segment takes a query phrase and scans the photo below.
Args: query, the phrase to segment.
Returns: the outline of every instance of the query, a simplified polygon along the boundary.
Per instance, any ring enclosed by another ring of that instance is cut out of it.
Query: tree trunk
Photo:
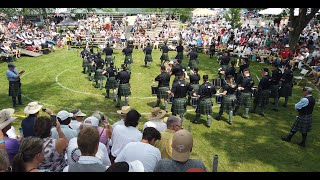
[[[294,31],[290,31],[289,36],[289,42],[290,50],[293,52],[295,52],[295,47],[299,40],[299,38],[301,31],[299,32],[296,31],[298,30],[292,30]]]

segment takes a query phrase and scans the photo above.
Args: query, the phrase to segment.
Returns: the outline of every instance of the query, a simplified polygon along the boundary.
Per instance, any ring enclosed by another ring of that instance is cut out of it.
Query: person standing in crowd
[[[292,126],[290,133],[287,137],[283,136],[281,139],[284,141],[290,142],[292,138],[297,131],[300,131],[302,135],[302,140],[298,145],[302,147],[306,147],[306,145],[307,133],[311,131],[312,127],[312,115],[315,104],[315,99],[312,94],[312,88],[308,87],[304,87],[303,90],[303,97],[296,105],[295,103],[295,108],[298,112],[298,116],[297,116],[295,121]]]
[[[289,63],[289,61],[293,58],[293,54],[291,50],[290,51],[289,46],[287,43],[285,46],[285,50],[284,48],[280,53],[281,61],[281,65],[284,66],[284,65]]]
[[[16,108],[17,104],[16,98],[18,98],[18,104],[21,105],[22,105],[21,90],[21,83],[20,79],[21,75],[26,71],[23,70],[19,72],[18,71],[15,67],[15,65],[11,63],[8,64],[8,69],[6,73],[7,78],[9,82],[9,96],[13,97],[12,98],[12,103],[14,108],[15,106]]]
[[[288,63],[286,66],[285,64],[284,72],[280,80],[281,80],[281,87],[279,91],[279,97],[284,97],[285,99],[285,103],[284,101],[283,107],[287,107],[289,98],[289,96],[292,96],[293,78],[293,70],[292,72],[291,67]]]
[[[106,93],[105,98],[110,98],[110,89],[112,89],[113,93],[113,101],[116,102],[116,94],[117,82],[116,80],[117,70],[114,66],[114,63],[110,63],[110,67],[107,67],[105,75],[107,76],[107,79],[105,87],[106,89]]]
[[[2,109],[0,112],[0,127],[1,135],[2,135],[4,139],[0,139],[0,144],[4,144],[6,152],[7,152],[9,159],[10,164],[12,164],[13,159],[16,154],[17,154],[19,150],[20,144],[18,140],[14,139],[8,137],[7,133],[11,128],[12,122],[17,118],[12,116],[15,110],[10,108],[6,109]]]
[[[129,71],[131,71],[131,65],[133,62],[132,54],[133,50],[134,49],[130,46],[132,45],[128,45],[127,47],[122,50],[122,52],[125,56],[124,63],[124,65],[125,63]]]
[[[145,56],[144,63],[145,61],[145,66],[146,68],[149,62],[149,69],[153,60],[152,59],[152,46],[151,48],[150,43],[146,44],[148,45],[143,49],[144,54],[145,52]]]
[[[69,49],[71,50],[72,40],[70,33],[70,31],[68,31],[66,35],[66,39],[67,43],[66,50],[70,50]]]
[[[196,123],[198,123],[200,118],[201,114],[203,114],[207,116],[207,122],[206,126],[209,127],[211,126],[212,118],[211,116],[212,112],[212,102],[211,97],[212,99],[212,94],[214,94],[216,93],[216,89],[215,88],[208,80],[208,75],[203,75],[203,84],[200,86],[198,91],[197,92],[197,93],[199,97],[199,104],[197,107],[196,112],[196,116],[194,120],[191,122]]]
[[[223,96],[223,97],[218,116],[214,119],[221,120],[222,118],[223,111],[224,112],[228,113],[229,117],[227,122],[230,126],[232,123],[233,112],[235,108],[236,99],[236,95],[235,95],[237,87],[237,86],[234,80],[234,77],[230,76],[226,77],[226,82],[223,87],[223,92],[219,94]]]
[[[141,161],[144,167],[145,172],[153,172],[156,165],[161,159],[161,154],[158,148],[154,147],[156,141],[160,140],[161,139],[161,135],[159,131],[153,127],[148,127],[143,130],[142,140],[137,142],[129,142],[123,149],[117,157],[114,162],[123,162],[121,161],[130,162],[136,160],[137,160]]]
[[[164,65],[163,64],[163,61],[169,61],[169,54],[168,56],[169,49],[167,45],[167,44],[166,40],[164,43],[165,44],[160,47],[160,51],[162,51],[162,56],[161,54],[160,61],[161,61],[160,66]]]
[[[186,130],[182,129],[182,130],[177,131],[174,135],[172,139],[172,159],[161,159],[157,164],[154,170],[154,172],[185,172],[191,168],[199,168],[203,170],[205,173],[206,169],[206,168],[202,161],[198,160],[190,159],[191,152],[193,147],[193,138],[190,132]]]
[[[161,72],[155,79],[155,81],[158,81],[158,87],[157,98],[157,102],[155,106],[155,107],[159,107],[160,105],[161,99],[165,100],[164,101],[165,109],[166,112],[168,112],[168,95],[170,79],[170,75],[167,73],[166,68],[165,66],[161,66],[160,70]]]
[[[121,110],[117,110],[117,112],[121,117],[121,119],[113,124],[112,127],[113,130],[117,125],[124,125],[124,119],[125,119],[127,114],[131,109],[131,107],[129,106],[122,106]]]
[[[64,110],[58,112],[57,117],[57,121],[58,119],[62,131],[66,137],[68,141],[73,138],[78,136],[78,132],[75,130],[70,128],[69,124],[73,115],[73,114],[68,112]],[[59,133],[56,127],[53,127],[51,130],[51,132],[52,138],[57,139],[59,138]]]
[[[175,77],[172,83],[173,84],[178,81],[179,77],[180,76],[184,76],[185,74],[186,68],[181,64],[182,62],[182,60],[174,60],[174,64],[172,68],[172,74],[176,76]]]
[[[243,72],[244,70],[249,68],[248,59],[249,58],[242,58],[241,60],[241,64],[239,68],[238,74],[243,74]]]
[[[121,96],[124,96],[125,98],[125,106],[129,106],[129,100],[128,96],[132,95],[131,94],[130,86],[129,82],[130,78],[130,72],[127,71],[127,67],[126,64],[122,64],[121,67],[122,67],[122,71],[119,72],[116,76],[116,80],[119,81],[118,94],[117,92],[118,98],[117,106],[115,107],[121,108]]]
[[[259,105],[261,109],[260,115],[263,116],[264,116],[265,107],[267,104],[270,94],[270,83],[269,79],[272,77],[270,77],[268,68],[263,68],[262,71],[262,78],[259,82],[258,86],[258,90],[257,95],[254,100],[254,106],[252,112],[252,113],[256,113],[256,110],[258,106]]]
[[[62,172],[63,168],[68,165],[65,159],[65,153],[66,149],[68,146],[68,141],[66,137],[62,131],[61,128],[60,124],[58,120],[55,121],[55,127],[60,137],[56,139],[52,138],[51,133],[52,124],[50,119],[49,118],[44,116],[40,116],[35,120],[34,129],[34,136],[42,139],[44,143],[44,160],[40,163],[39,168],[40,169],[45,169],[49,170],[53,172]]]
[[[82,68],[83,66],[83,71],[81,71],[85,74],[86,72],[86,68],[87,70],[89,61],[88,60],[89,52],[84,46],[83,49],[80,53],[80,57],[83,59]]]
[[[250,118],[249,117],[248,115],[250,108],[251,104],[252,90],[253,85],[254,87],[254,82],[248,69],[244,69],[242,75],[241,81],[238,84],[238,92],[240,92],[240,99],[236,106],[234,112],[234,114],[235,116],[239,108],[243,105],[245,108],[245,113],[242,117],[246,119]]]
[[[84,127],[84,129],[79,132],[79,135],[77,139],[77,143],[80,150],[81,154],[78,161],[73,164],[70,165],[65,167],[63,171],[66,172],[104,172],[107,170],[107,166],[103,164],[101,160],[100,159],[96,157],[97,151],[98,153],[99,141],[99,134],[98,130],[94,127],[87,126],[89,127]]]
[[[164,159],[172,159],[172,139],[175,133],[176,132],[182,129],[182,122],[179,116],[169,116],[166,122],[167,128],[164,132],[161,132],[161,140],[157,142],[155,146],[159,149],[161,153],[161,157]]]
[[[109,42],[108,44],[107,42],[107,47],[102,51],[105,52],[106,57],[105,60],[106,65],[111,65],[109,64],[114,63],[114,59],[112,58],[113,50],[110,46]]]
[[[270,81],[271,89],[270,87],[271,93],[271,97],[275,98],[274,99],[274,106],[273,110],[277,112],[278,111],[279,97],[280,80],[282,77],[282,71],[279,69],[277,64],[275,63],[273,63],[272,66],[273,67],[272,74]]]
[[[172,85],[171,96],[174,97],[172,105],[171,111],[173,115],[179,115],[182,121],[183,122],[187,104],[186,96],[189,91],[192,91],[192,88],[189,83],[186,82],[185,79],[184,75],[180,75],[178,81],[176,82]]]
[[[106,63],[102,60],[100,52],[99,54],[98,52],[97,57],[95,64],[96,65],[94,77],[96,83],[95,87],[98,88],[99,86],[98,84],[100,83],[100,89],[102,89],[102,83],[105,78],[107,78],[103,75],[103,71],[104,63]]]
[[[181,60],[182,62],[183,58],[183,54],[184,48],[182,45],[182,42],[180,41],[178,46],[176,48],[177,54],[175,58],[176,59]]]
[[[80,109],[76,109],[72,111],[73,117],[73,118],[70,122],[69,124],[70,128],[74,130],[79,131],[79,128],[84,119],[84,116],[85,118],[86,114],[82,113]]]
[[[198,68],[194,68],[193,70],[193,74],[190,74],[189,78],[190,80],[190,85],[193,89],[193,90],[189,92],[188,99],[188,100],[187,104],[190,105],[191,105],[191,98],[193,95],[193,93],[197,93],[199,89],[200,85],[199,83],[200,79],[200,75],[198,73]]]
[[[78,162],[80,155],[81,157],[81,152],[79,151],[79,147],[77,141],[78,137],[74,137],[76,138],[73,138],[69,141],[67,149],[67,157],[68,165],[71,165],[76,163],[77,162]],[[109,158],[109,154],[107,149],[106,144],[102,143],[101,140],[102,133],[99,133],[99,143],[98,150],[94,157],[96,157],[101,160],[103,164],[107,166],[111,165],[110,159]],[[79,129],[79,135],[81,130],[82,132],[87,126],[95,127],[98,131],[99,132],[98,127],[99,129],[99,121],[96,117],[92,116],[90,116],[84,120]],[[64,172],[66,169],[65,167]]]
[[[112,144],[112,146],[110,156],[111,163],[113,163],[125,146],[130,142],[138,142],[142,140],[142,133],[136,128],[138,124],[139,118],[140,120],[141,115],[139,112],[134,109],[131,109],[127,114],[127,115],[124,121],[124,125],[117,125],[113,130],[111,138]]]
[[[237,78],[237,74],[235,66],[235,61],[231,61],[230,65],[231,64],[230,68],[229,66],[224,73],[226,78],[227,77],[230,75],[234,77],[236,80]]]
[[[28,116],[22,120],[21,125],[22,130],[24,138],[35,135],[34,134],[34,127],[35,121],[40,113],[40,110],[45,111],[50,117],[52,122],[55,122],[56,118],[56,116],[52,114],[54,113],[48,108],[42,109],[43,105],[38,104],[38,102],[30,102],[24,109],[24,113]]]
[[[148,116],[148,121],[144,123],[143,128],[144,129],[148,127],[153,127],[157,129],[160,133],[165,131],[167,128],[167,126],[165,122],[164,123],[162,118],[166,115],[166,113],[165,111],[160,109],[159,107],[154,107],[156,108],[153,108],[149,117]]]
[[[43,141],[41,138],[37,137],[29,137],[25,139],[23,139],[23,140],[18,153],[14,158],[13,162],[12,171],[13,172],[50,172],[50,170],[44,169],[39,169],[38,167],[40,163],[44,160],[44,146]]]

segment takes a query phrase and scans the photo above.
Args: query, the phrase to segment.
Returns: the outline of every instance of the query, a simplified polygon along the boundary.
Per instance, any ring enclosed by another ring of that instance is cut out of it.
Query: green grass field
[[[271,111],[272,105],[268,105],[265,118],[255,114],[249,114],[251,118],[247,120],[238,116],[234,117],[232,126],[223,121],[213,120],[211,128],[207,128],[202,124],[195,124],[189,123],[195,116],[194,108],[190,107],[183,125],[186,129],[190,125],[194,140],[194,145],[191,158],[202,160],[210,172],[212,169],[212,161],[215,154],[219,155],[219,162],[218,171],[225,172],[260,172],[264,171],[271,172],[300,171],[320,171],[320,138],[319,134],[320,126],[319,122],[320,116],[319,109],[319,88],[314,91],[317,102],[313,115],[313,130],[308,134],[307,147],[304,149],[295,144],[301,140],[301,134],[297,133],[293,138],[291,143],[282,142],[279,137],[288,133],[297,113],[294,109],[294,104],[298,102],[302,95],[300,86],[294,86],[293,96],[289,100],[289,107],[285,108],[281,106],[285,99],[280,99],[279,112]],[[56,52],[38,57],[23,57],[15,62],[17,69],[26,71],[22,78],[22,89],[24,105],[16,108],[16,115],[24,115],[23,110],[26,105],[33,100],[38,101],[46,107],[53,109],[55,113],[64,109],[70,111],[78,107],[89,116],[96,110],[103,112],[110,118],[112,123],[120,118],[116,113],[115,103],[110,99],[104,99],[105,89],[95,89],[92,81],[88,81],[85,74],[81,73],[82,69],[82,60],[79,56],[80,52],[58,49]],[[134,50],[133,56],[134,62],[132,67],[131,88],[130,105],[144,115],[139,124],[140,130],[157,98],[151,95],[151,85],[157,85],[151,82],[160,72],[159,67],[161,54],[159,50],[153,50],[153,63],[151,69],[144,68],[144,54],[139,50]],[[8,82],[5,75],[7,68],[7,63],[0,63],[0,109],[12,107],[11,99],[8,95]],[[209,59],[208,55],[200,54],[199,75],[208,74],[210,79],[216,78],[218,66],[216,59]],[[261,77],[260,69],[266,65],[252,62],[250,66],[256,84],[258,84],[257,76]],[[123,62],[124,58],[120,51],[114,52],[117,68]],[[214,100],[213,117],[217,115],[219,107]],[[12,123],[18,130],[22,118],[19,118]],[[169,55],[172,59],[177,53],[169,51]],[[187,65],[187,59],[185,58],[183,64]],[[203,124],[206,117],[202,116]],[[228,115],[224,114],[225,120]],[[245,110],[241,109],[240,114]],[[309,86],[314,86],[308,82]]]

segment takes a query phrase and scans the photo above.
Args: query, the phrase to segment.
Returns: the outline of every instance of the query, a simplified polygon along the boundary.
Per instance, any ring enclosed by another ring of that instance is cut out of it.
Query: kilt
[[[212,103],[211,98],[208,98],[200,100],[199,105],[197,107],[196,112],[197,114],[201,114],[210,115],[212,112]]]
[[[144,61],[147,62],[152,62],[153,60],[152,59],[152,55],[150,54],[146,55],[145,54],[145,58]]]
[[[131,92],[129,83],[125,83],[127,84],[119,84],[118,91],[118,96],[127,96],[131,95]]]
[[[85,68],[89,66],[89,63],[86,57],[83,58],[82,67]]]
[[[87,73],[94,73],[95,72],[95,68],[90,62],[87,67],[88,68]]]
[[[167,100],[168,99],[168,95],[167,91],[169,90],[169,87],[159,87],[157,95],[157,98]]]
[[[21,82],[19,81],[9,81],[9,96],[16,97],[20,95],[21,95]]]
[[[174,100],[172,106],[172,113],[175,114],[184,114],[186,111],[187,102],[186,98],[174,98]]]
[[[271,92],[269,98],[278,98],[279,96],[279,85],[275,85],[271,86],[271,90],[270,88]]]
[[[160,60],[169,60],[169,58],[168,53],[163,53],[160,58]]]
[[[283,83],[279,91],[279,97],[287,97],[292,96],[292,82],[284,84]]]
[[[190,70],[191,68],[193,71],[194,68],[198,68],[198,64],[196,60],[190,60],[189,63]]]
[[[223,108],[223,111],[227,113],[229,113],[229,112],[234,110],[235,108],[236,96],[234,95],[226,95],[228,96],[223,96],[222,104]]]
[[[105,60],[106,64],[111,65],[109,64],[114,63],[114,58],[113,60],[112,56],[106,56]]]
[[[97,69],[95,72],[94,79],[97,81],[101,80],[105,80],[106,78],[106,76],[102,74],[103,70],[101,69]]]
[[[109,77],[106,82],[105,88],[108,90],[111,89],[116,89],[117,87],[118,82],[116,81],[115,77]]]
[[[306,133],[310,131],[311,131],[312,127],[312,113],[311,115],[307,115],[297,116],[295,121],[293,125],[292,126],[291,132],[292,131],[300,131],[302,133]]]
[[[261,105],[259,106],[266,105],[270,95],[270,90],[260,90],[259,92],[258,90],[257,98],[256,96],[255,101],[259,104]]]
[[[125,56],[124,64],[132,64],[133,63],[132,54],[128,55]]]
[[[182,61],[183,57],[183,52],[178,52],[175,58],[176,59],[181,59]]]
[[[244,105],[245,108],[250,108],[251,102],[251,98],[252,96],[250,92],[246,93],[241,93],[240,98],[240,105]]]
[[[227,65],[220,65],[220,66],[224,71],[228,69],[229,66]]]

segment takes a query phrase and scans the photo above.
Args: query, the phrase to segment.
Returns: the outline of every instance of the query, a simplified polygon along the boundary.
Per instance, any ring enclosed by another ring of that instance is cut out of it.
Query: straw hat
[[[131,109],[131,107],[129,106],[122,106],[121,110],[117,110],[117,113],[122,115],[126,115]]]
[[[33,114],[37,113],[41,109],[43,105],[39,105],[38,102],[31,102],[25,107],[24,112],[26,114]]]
[[[149,117],[149,120],[158,119],[160,119],[166,115],[166,111],[160,109],[160,107],[156,107],[152,109],[151,114]]]
[[[11,122],[17,118],[18,117],[12,117],[12,113],[13,114],[15,110],[11,108],[7,108],[9,109],[4,109],[0,111],[0,130],[1,130],[11,123]]]
[[[80,109],[75,113],[73,113],[74,117],[81,116],[79,117],[83,117],[87,115],[83,113],[82,113]]]

